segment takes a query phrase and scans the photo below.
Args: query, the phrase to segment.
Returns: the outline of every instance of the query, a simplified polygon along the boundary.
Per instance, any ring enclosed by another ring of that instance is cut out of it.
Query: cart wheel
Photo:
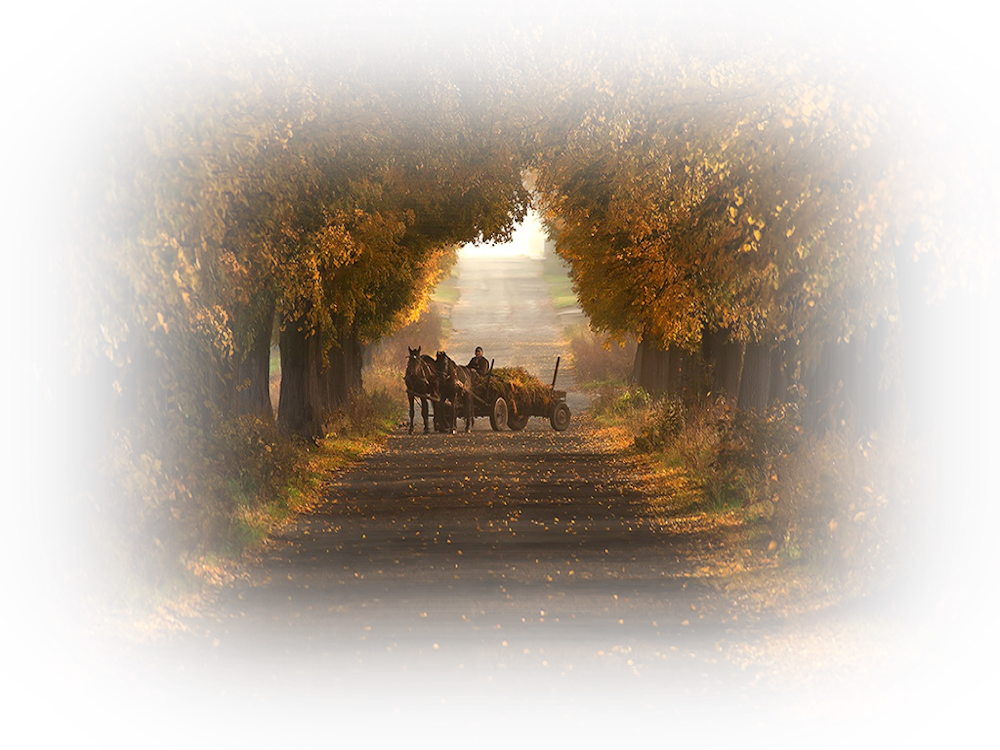
[[[554,408],[550,416],[550,422],[554,430],[559,431],[563,431],[567,429],[570,423],[571,415],[568,405],[564,402],[558,402]]]
[[[498,397],[494,403],[489,415],[489,419],[491,427],[494,431],[499,431],[504,429],[508,423],[508,409],[506,401],[502,397]]]
[[[508,417],[507,424],[510,429],[516,431],[520,431],[524,429],[528,421],[529,417],[528,415],[520,415],[513,411]]]

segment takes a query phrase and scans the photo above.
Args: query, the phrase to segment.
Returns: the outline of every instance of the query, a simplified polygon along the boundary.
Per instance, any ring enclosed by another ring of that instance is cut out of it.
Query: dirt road
[[[563,324],[549,302],[548,284],[542,276],[542,263],[522,256],[493,258],[487,257],[461,258],[457,266],[459,298],[450,313],[450,332],[447,349],[455,360],[464,365],[471,357],[476,346],[483,346],[486,358],[495,362],[495,367],[522,366],[545,382],[550,384],[557,356],[562,357],[556,387],[568,392],[567,403],[575,414],[588,406],[587,398],[576,389]]]
[[[670,510],[586,418],[568,366],[560,371],[560,387],[569,390],[574,416],[569,430],[557,434],[543,419],[532,419],[524,432],[492,432],[484,418],[472,434],[393,434],[384,449],[331,480],[324,502],[280,533],[244,578],[221,590],[213,607],[185,621],[188,631],[161,645],[139,647],[123,658],[120,684],[142,688],[126,700],[132,715],[149,717],[150,705],[250,734],[249,739],[287,744],[292,737],[352,740],[379,747],[387,744],[504,746],[525,741],[532,747],[560,740],[588,746],[621,741],[747,736],[748,728],[766,726],[768,742],[809,732],[811,743],[841,735],[812,736],[817,718],[848,705],[855,721],[885,710],[884,701],[849,699],[851,684],[833,694],[796,686],[794,695],[768,681],[768,664],[734,656],[781,634],[783,625],[765,614],[748,619],[746,606],[698,574],[702,554],[722,543],[714,532],[670,523]],[[524,258],[460,264],[461,299],[452,312],[449,351],[460,361],[480,344],[499,365],[522,364],[543,377],[566,348],[536,262]],[[281,715],[278,726],[254,720]]]

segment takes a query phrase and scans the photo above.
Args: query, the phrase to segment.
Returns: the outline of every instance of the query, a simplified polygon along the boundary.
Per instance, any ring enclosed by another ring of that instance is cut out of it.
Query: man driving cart
[[[490,367],[488,360],[484,356],[483,347],[476,347],[473,358],[469,362],[467,366],[469,370],[482,377],[484,377],[489,373]]]

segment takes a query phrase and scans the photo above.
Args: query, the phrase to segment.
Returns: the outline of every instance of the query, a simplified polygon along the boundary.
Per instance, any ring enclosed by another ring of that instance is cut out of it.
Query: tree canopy
[[[802,379],[820,367],[823,348],[864,344],[868,334],[878,327],[881,347],[900,335],[900,266],[922,263],[924,282],[912,293],[926,302],[946,289],[971,289],[992,276],[989,234],[979,217],[995,192],[966,161],[965,144],[943,144],[914,123],[940,116],[924,92],[901,86],[866,59],[850,58],[836,42],[817,43],[809,50],[778,42],[766,48],[740,42],[712,55],[683,49],[674,38],[649,36],[614,54],[591,48],[562,66],[568,77],[555,76],[544,100],[553,103],[532,167],[533,186],[544,208],[560,254],[568,260],[580,302],[595,328],[618,337],[632,336],[658,347],[697,351],[711,332],[723,332],[729,340],[779,348],[787,375]],[[898,348],[879,351],[878,381],[899,380]],[[976,268],[981,279],[974,283],[961,269]]]
[[[712,335],[778,352],[789,377],[802,375],[828,347],[875,339],[889,379],[903,377],[917,429],[941,419],[941,450],[961,469],[997,449],[986,355],[996,352],[1000,243],[998,128],[990,106],[967,94],[972,58],[927,46],[872,3],[759,0],[638,2],[373,0],[334,3],[213,1],[149,6],[134,15],[92,10],[53,15],[45,32],[27,31],[0,72],[4,156],[12,216],[6,236],[13,299],[4,394],[22,435],[12,459],[24,478],[23,508],[11,511],[11,525],[26,524],[24,560],[36,554],[42,538],[72,540],[117,497],[148,504],[137,517],[181,517],[182,502],[221,460],[220,437],[245,411],[272,420],[266,386],[272,327],[281,328],[283,369],[279,423],[306,437],[322,436],[324,411],[335,405],[361,346],[391,332],[418,314],[461,243],[506,237],[536,192],[594,328],[694,351]],[[987,412],[970,430],[960,418],[982,402]],[[250,408],[238,396],[250,382],[260,400]]]

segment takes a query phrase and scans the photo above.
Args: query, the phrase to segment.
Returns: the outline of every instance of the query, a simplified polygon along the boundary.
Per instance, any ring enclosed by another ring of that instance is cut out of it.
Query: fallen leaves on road
[[[764,672],[749,687],[764,686],[779,697],[769,707],[775,719],[807,730],[834,722],[876,718],[918,706],[935,688],[919,678],[920,670],[939,658],[928,649],[865,636],[856,629],[857,616],[841,608],[834,596],[803,571],[782,566],[762,541],[753,538],[741,511],[700,512],[698,491],[678,469],[649,478],[661,487],[660,519],[674,531],[684,529],[715,542],[690,552],[697,562],[699,573],[746,607],[749,615],[776,617],[782,624],[758,642],[731,643],[726,657],[746,670],[763,666]],[[938,687],[938,703],[956,701],[964,692]]]

